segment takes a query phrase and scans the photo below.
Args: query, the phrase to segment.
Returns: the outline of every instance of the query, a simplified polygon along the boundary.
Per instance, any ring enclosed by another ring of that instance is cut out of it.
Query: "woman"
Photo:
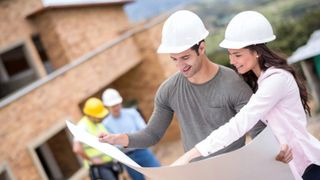
[[[306,114],[310,114],[310,109],[307,103],[308,98],[306,89],[303,84],[299,81],[293,69],[287,64],[286,60],[280,57],[269,49],[265,43],[269,42],[275,39],[271,26],[267,19],[260,13],[253,11],[245,11],[236,15],[230,22],[227,27],[225,34],[225,38],[220,44],[221,47],[228,49],[230,62],[243,77],[253,90],[255,92],[252,96],[247,104],[227,123],[213,132],[204,140],[173,163],[173,165],[179,165],[187,163],[192,159],[199,156],[207,156],[230,144],[242,136],[260,120],[261,118],[266,125],[270,126],[275,136],[281,144],[288,144],[292,149],[293,158],[289,165],[296,179],[320,179],[320,142],[306,131]]]

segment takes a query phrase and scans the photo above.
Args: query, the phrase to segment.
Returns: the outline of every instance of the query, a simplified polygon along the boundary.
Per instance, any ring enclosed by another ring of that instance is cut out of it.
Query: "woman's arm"
[[[248,131],[260,120],[258,119],[264,119],[267,113],[269,113],[280,100],[285,97],[288,92],[288,87],[287,76],[280,72],[275,72],[277,73],[270,74],[262,80],[259,84],[259,88],[256,93],[252,95],[249,101],[230,121],[211,133],[207,138],[199,143],[195,146],[202,156],[207,156],[227,146],[244,135]]]
[[[171,164],[171,166],[175,166],[187,164],[193,159],[198,157],[202,155],[201,154],[196,148],[194,148],[189,151],[176,160],[175,162]],[[284,163],[289,163],[293,158],[292,149],[286,144],[285,144],[281,146],[281,149],[279,153],[276,157],[275,159]]]
[[[262,119],[288,92],[288,88],[287,77],[281,73],[277,72],[268,76],[260,82],[258,91],[251,97],[247,105],[245,105],[235,117],[234,117],[227,123],[211,133],[207,138],[196,145],[193,149],[189,151],[175,162],[174,165],[186,163],[195,157],[200,156],[207,156],[227,146],[245,134],[249,130],[257,123],[259,119]],[[290,152],[285,154],[290,156]],[[286,153],[289,150],[285,150]]]

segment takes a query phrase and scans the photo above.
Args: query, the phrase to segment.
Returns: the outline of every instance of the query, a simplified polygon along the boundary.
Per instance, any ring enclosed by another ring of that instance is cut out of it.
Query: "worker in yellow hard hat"
[[[112,158],[97,150],[85,144],[83,144],[76,139],[75,138],[73,145],[73,151],[77,154],[82,157],[83,161],[85,167],[89,167],[90,173],[89,172],[91,180],[95,179],[112,180],[117,180],[122,168],[119,163],[114,162]],[[92,97],[87,100],[84,105],[83,111],[84,115],[78,123],[78,127],[96,136],[101,132],[108,133],[104,126],[100,123],[102,119],[107,116],[109,112],[104,106],[101,100],[97,98]]]

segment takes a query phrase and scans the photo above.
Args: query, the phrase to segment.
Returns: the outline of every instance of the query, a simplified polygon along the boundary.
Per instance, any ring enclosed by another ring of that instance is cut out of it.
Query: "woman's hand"
[[[282,146],[281,144],[281,149],[279,153],[276,157],[276,160],[279,161],[283,162],[284,163],[289,163],[293,158],[292,150],[287,144],[283,144]]]
[[[187,164],[189,163],[189,161],[187,157],[186,158],[184,154],[183,156],[182,156],[171,164],[170,166],[177,166]]]
[[[173,163],[169,166],[175,166],[187,164],[194,158],[201,156],[200,152],[195,148],[193,148],[178,159]]]
[[[100,133],[98,137],[100,142],[107,143],[114,145],[121,145],[125,147],[127,147],[129,143],[129,139],[127,134],[112,134],[104,133]]]

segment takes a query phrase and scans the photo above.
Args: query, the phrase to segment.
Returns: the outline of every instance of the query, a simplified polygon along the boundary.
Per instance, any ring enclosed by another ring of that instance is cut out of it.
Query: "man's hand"
[[[279,153],[276,157],[276,160],[279,161],[283,162],[284,163],[289,163],[293,158],[292,150],[293,149],[289,148],[290,147],[286,144],[282,145],[281,144],[281,149]]]
[[[95,158],[91,158],[90,160],[92,164],[97,165],[103,164],[104,162],[101,158],[97,157],[93,157]]]
[[[127,147],[129,143],[129,139],[127,134],[114,134],[100,133],[98,137],[100,142],[107,143],[114,145],[121,145],[125,147]]]

